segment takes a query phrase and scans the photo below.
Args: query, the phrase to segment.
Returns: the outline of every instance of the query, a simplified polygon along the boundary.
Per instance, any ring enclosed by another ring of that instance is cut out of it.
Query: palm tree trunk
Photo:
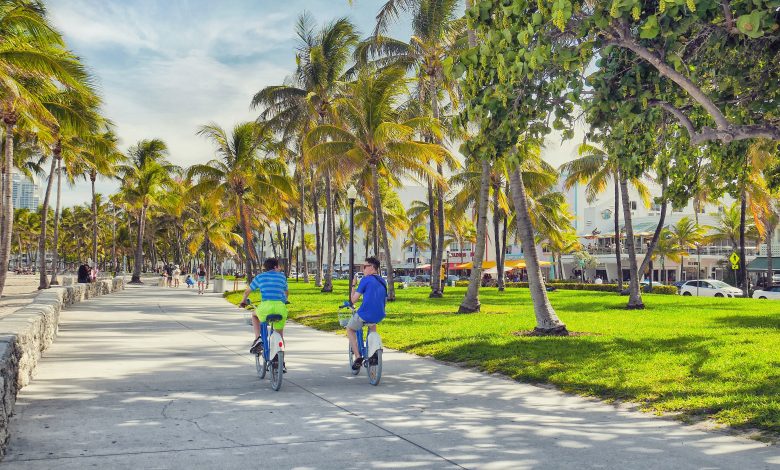
[[[506,286],[505,285],[506,279],[506,274],[505,267],[507,242],[508,230],[508,214],[503,212],[503,224],[501,238],[501,243],[502,249],[500,258],[500,262],[498,262],[502,273],[500,280],[502,287]],[[508,189],[505,194],[509,194]]]
[[[90,175],[91,184],[92,204],[93,227],[92,234],[92,257],[96,267],[97,267],[98,249],[97,243],[98,233],[97,201],[96,197],[95,184],[97,174],[93,170]]]
[[[372,234],[373,238],[373,246],[374,250],[373,254],[379,258],[379,239],[380,235],[379,233],[378,224],[377,211],[381,209],[381,208],[374,207],[373,209],[374,211],[372,223],[373,225],[373,230]]]
[[[39,284],[38,289],[45,289],[49,288],[48,277],[46,271],[46,247],[47,225],[47,220],[49,204],[56,168],[56,162],[57,160],[53,154],[43,204],[41,210],[41,230],[38,242],[38,251],[43,254],[40,259],[39,268]]]
[[[13,166],[13,133],[17,118],[14,112],[3,114],[3,121],[5,125],[5,133],[6,140],[1,173],[2,177],[3,192],[2,197],[3,204],[1,213],[3,218],[0,225],[0,296],[2,294],[7,276],[12,236],[13,222],[12,178],[11,173]]]
[[[251,282],[253,278],[253,273],[254,267],[252,261],[252,254],[250,250],[251,238],[251,228],[249,225],[249,221],[244,202],[240,199],[239,204],[239,215],[241,219],[241,223],[243,232],[243,242],[246,259],[246,275],[247,283]]]
[[[459,307],[458,313],[474,313],[480,311],[479,290],[481,285],[482,269],[482,264],[485,252],[485,243],[487,228],[487,215],[489,196],[490,178],[491,168],[490,163],[486,158],[481,161],[481,170],[480,191],[478,201],[477,232],[469,284],[465,297]]]
[[[536,326],[534,330],[534,335],[544,335],[567,336],[568,332],[565,325],[558,317],[549,301],[538,258],[534,236],[534,232],[530,219],[527,203],[527,196],[519,167],[510,172],[511,193],[516,213],[516,222],[521,242],[524,248],[524,255],[526,262],[529,287],[536,317]]]
[[[614,186],[614,197],[615,201],[614,214],[615,240],[615,254],[616,258],[617,280],[618,292],[623,290],[622,256],[620,245],[620,194],[619,171],[620,170],[616,169],[613,176]]]
[[[326,225],[326,235],[328,268],[325,271],[325,275],[324,284],[320,292],[332,292],[333,288],[332,281],[333,266],[332,255],[334,246],[333,231],[334,225],[333,221],[332,194],[330,171],[326,169],[325,173],[326,209],[327,214]]]
[[[559,270],[557,278],[560,280],[564,280],[564,276],[562,260],[562,253],[558,253],[558,264]]]
[[[210,241],[207,233],[204,238],[204,269],[206,273],[206,288],[208,288],[211,275],[211,269],[212,265],[211,260]],[[250,267],[247,261],[247,274],[249,271]]]
[[[748,296],[748,282],[746,273],[745,240],[746,225],[747,195],[744,185],[741,191],[740,224],[740,231],[739,248],[740,252],[739,273],[739,277],[740,286],[746,299]]]
[[[112,203],[112,257],[111,270],[114,276],[118,270],[117,263],[116,236],[116,205]]]
[[[374,192],[373,197],[374,201],[374,205],[377,209],[376,214],[378,221],[378,227],[381,232],[382,243],[386,256],[387,284],[387,301],[395,301],[394,282],[394,276],[392,264],[392,257],[390,254],[387,229],[382,208],[383,207],[378,180],[378,172],[376,164],[371,164],[372,180]]]
[[[497,283],[498,291],[504,291],[505,286],[504,279],[503,267],[501,264],[501,259],[502,247],[500,235],[500,228],[498,200],[499,190],[497,184],[493,184],[493,212],[492,217],[494,236],[494,244],[496,260],[497,276],[498,281]]]
[[[775,228],[775,224],[767,224],[766,234],[767,264],[767,289],[772,286],[773,272],[773,262],[772,245]]]
[[[315,223],[315,254],[316,258],[315,275],[315,287],[322,287],[322,263],[321,250],[320,227],[318,205],[318,194],[316,190],[316,183],[312,173],[311,183],[312,187],[312,201]]]
[[[305,191],[305,183],[302,171],[299,175],[301,179],[299,200],[300,204],[300,247],[303,266],[303,280],[305,283],[309,283],[309,278],[307,262],[307,257],[305,245],[305,199],[304,195]]]
[[[140,278],[143,260],[143,248],[144,232],[146,213],[146,207],[144,204],[140,211],[138,219],[138,227],[137,240],[135,254],[134,267],[130,283],[133,284],[142,284]]]
[[[436,209],[432,179],[428,178],[427,196],[428,198],[429,226],[430,261],[431,267],[432,267],[431,272],[433,275],[433,262],[435,257],[437,244],[436,227]],[[432,275],[429,283],[431,290],[431,296],[434,292],[434,276]]]
[[[648,267],[652,261],[652,257],[665,222],[665,218],[667,210],[668,201],[666,197],[667,188],[668,184],[667,179],[665,175],[662,184],[662,194],[661,212],[658,224],[655,230],[649,246],[642,262],[639,272],[643,273]],[[697,244],[697,253],[700,249],[699,244]],[[651,271],[650,275],[651,283],[653,274]],[[697,221],[697,227],[698,225],[698,219]]]
[[[57,153],[55,156],[57,160],[57,188],[56,205],[54,219],[54,223],[53,258],[52,262],[53,270],[49,285],[58,285],[57,272],[59,261],[59,227],[60,219],[61,197],[61,177],[62,170],[61,166],[62,160],[61,154]]]
[[[629,257],[630,278],[629,283],[629,301],[627,307],[629,309],[643,309],[644,307],[639,289],[638,268],[636,253],[634,242],[634,237],[627,180],[624,175],[621,175],[620,182],[624,218],[624,222],[626,229],[626,247]]]

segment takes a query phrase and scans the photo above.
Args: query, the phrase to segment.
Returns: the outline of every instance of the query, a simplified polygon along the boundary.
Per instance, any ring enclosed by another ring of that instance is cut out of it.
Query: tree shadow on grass
[[[753,315],[734,315],[732,316],[722,317],[714,319],[715,322],[726,326],[742,328],[761,329],[771,329],[780,330],[780,315],[757,316]]]
[[[503,344],[481,340],[467,340],[450,348],[443,348],[432,355],[438,359],[477,368],[486,372],[499,373],[522,382],[552,384],[566,392],[612,400],[623,400],[640,402],[649,409],[674,411],[681,420],[698,420],[728,415],[739,415],[737,427],[756,428],[775,436],[780,435],[780,385],[775,374],[766,374],[761,381],[737,381],[724,375],[733,371],[723,370],[723,374],[713,369],[719,358],[712,355],[712,339],[705,336],[682,336],[665,339],[637,339],[590,337],[565,338],[553,337],[512,339]],[[655,364],[657,359],[668,360],[669,355],[681,358],[676,364],[688,372],[659,376]],[[448,342],[443,339],[410,344],[402,349],[413,351]],[[769,403],[768,410],[762,410],[756,403]],[[643,381],[643,370],[654,377]]]

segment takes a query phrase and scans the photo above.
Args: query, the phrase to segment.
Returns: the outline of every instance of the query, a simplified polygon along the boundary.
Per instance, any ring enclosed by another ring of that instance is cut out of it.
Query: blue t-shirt
[[[261,294],[261,300],[266,301],[272,300],[285,301],[286,299],[285,292],[288,288],[286,276],[281,271],[266,271],[256,276],[250,284],[251,290],[259,289]]]
[[[359,293],[363,295],[363,300],[361,305],[358,310],[359,317],[368,323],[377,323],[381,321],[385,318],[385,306],[387,295],[387,289],[386,282],[381,277],[374,275],[370,275],[362,278],[356,290]]]

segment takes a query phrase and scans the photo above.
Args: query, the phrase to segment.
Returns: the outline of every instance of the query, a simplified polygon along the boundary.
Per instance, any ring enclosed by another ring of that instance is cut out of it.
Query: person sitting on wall
[[[86,264],[82,263],[79,267],[77,273],[77,277],[78,283],[90,283],[90,274],[91,270]]]

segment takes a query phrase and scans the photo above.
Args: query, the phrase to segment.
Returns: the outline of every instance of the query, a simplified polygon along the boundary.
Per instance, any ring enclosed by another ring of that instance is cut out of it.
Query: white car
[[[776,299],[780,300],[780,285],[775,285],[765,290],[763,289],[756,289],[753,294],[752,298],[763,299]]]
[[[685,282],[680,289],[680,295],[688,296],[721,297],[743,297],[743,291],[724,282],[717,280],[708,279],[706,280],[693,280]]]

